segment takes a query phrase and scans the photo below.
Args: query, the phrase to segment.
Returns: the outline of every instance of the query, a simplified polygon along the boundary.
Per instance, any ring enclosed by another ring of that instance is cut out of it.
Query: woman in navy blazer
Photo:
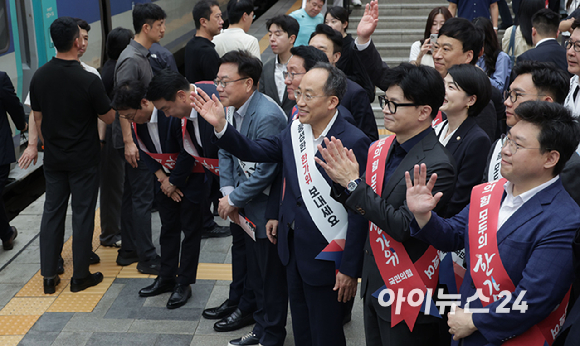
[[[447,75],[444,79],[446,93],[444,102],[440,110],[446,113],[447,119],[435,127],[435,131],[439,138],[440,143],[445,146],[455,160],[455,166],[457,174],[457,179],[454,192],[443,216],[447,218],[453,216],[463,209],[469,202],[471,191],[473,187],[481,182],[481,176],[486,165],[487,154],[490,149],[490,141],[488,136],[476,123],[475,118],[489,102],[491,95],[491,85],[489,79],[481,69],[469,64],[460,64],[450,68]]]

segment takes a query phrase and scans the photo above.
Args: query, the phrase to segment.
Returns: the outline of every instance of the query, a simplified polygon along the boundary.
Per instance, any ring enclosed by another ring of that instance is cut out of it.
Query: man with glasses
[[[468,269],[460,289],[460,305],[449,316],[449,333],[453,335],[454,345],[500,345],[508,340],[515,345],[530,344],[530,340],[549,344],[553,342],[565,319],[570,287],[574,278],[574,268],[572,242],[580,225],[580,209],[563,187],[560,173],[578,145],[580,138],[579,126],[568,110],[559,104],[542,101],[528,101],[517,107],[516,114],[521,120],[510,129],[503,142],[501,172],[504,179],[479,185],[472,190],[472,203],[452,219],[443,219],[431,210],[438,205],[441,194],[432,191],[434,176],[426,184],[427,173],[425,165],[414,167],[414,180],[406,173],[407,205],[414,219],[409,233],[418,240],[425,241],[443,252],[465,249]]]
[[[352,149],[345,143],[333,139],[331,143],[326,141],[327,149],[319,148],[325,161],[317,160],[336,184],[332,195],[349,209],[361,215],[370,222],[366,226],[368,237],[365,247],[361,286],[364,303],[364,313],[366,344],[370,346],[387,345],[435,345],[444,343],[439,338],[440,319],[420,312],[419,308],[405,307],[402,313],[396,313],[395,304],[384,308],[379,300],[380,292],[386,288],[392,289],[396,295],[399,288],[403,289],[405,298],[412,289],[425,291],[425,287],[435,288],[438,276],[435,271],[429,276],[424,275],[433,260],[439,261],[439,254],[425,243],[412,238],[408,230],[413,217],[406,205],[404,174],[418,164],[427,163],[431,173],[438,173],[434,190],[444,195],[438,209],[442,213],[447,201],[451,198],[456,179],[452,156],[439,142],[431,126],[431,122],[444,102],[445,90],[443,78],[433,68],[404,63],[385,74],[382,82],[386,89],[386,95],[378,98],[383,109],[385,129],[397,134],[375,142],[368,152],[366,175],[360,175],[356,167],[365,163],[360,156],[342,155],[345,149]],[[407,271],[412,274],[401,286],[391,278]],[[380,246],[381,242],[388,242],[389,252]]]
[[[206,120],[214,126],[218,138],[217,145],[243,160],[255,162],[271,162],[282,163],[284,186],[280,205],[279,226],[268,233],[272,241],[277,241],[279,256],[286,269],[295,345],[344,346],[346,342],[342,325],[347,306],[346,302],[354,298],[362,264],[363,249],[366,233],[362,231],[366,223],[362,217],[346,210],[330,198],[331,181],[316,164],[314,158],[317,154],[316,145],[323,142],[323,138],[338,137],[349,147],[362,163],[357,169],[361,175],[365,168],[366,154],[370,141],[364,133],[344,120],[336,108],[346,89],[346,77],[342,71],[328,64],[320,63],[305,74],[298,88],[293,91],[299,109],[298,118],[279,135],[265,139],[252,140],[240,134],[232,125],[228,124],[220,103],[215,98],[191,96],[195,101],[195,107]]]
[[[565,97],[568,93],[569,85],[567,73],[551,63],[528,61],[524,61],[517,64],[514,69],[515,78],[509,89],[504,92],[504,103],[506,107],[506,125],[511,128],[520,120],[516,113],[517,107],[525,101],[544,101],[564,104]],[[560,175],[565,189],[580,206],[580,156],[575,152],[568,161]],[[488,164],[484,171],[483,182],[490,182],[502,178],[501,171],[501,160],[502,140],[497,140],[492,146],[487,159]]]
[[[573,76],[570,80],[570,89],[564,104],[567,108],[571,110],[572,114],[576,117],[580,116],[580,97],[578,97],[578,92],[580,88],[579,78],[580,74],[580,18],[574,21],[571,28],[572,32],[571,36],[566,42],[568,70]]]

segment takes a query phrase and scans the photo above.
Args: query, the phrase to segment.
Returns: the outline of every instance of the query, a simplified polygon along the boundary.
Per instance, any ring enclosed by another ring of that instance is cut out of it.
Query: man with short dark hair
[[[113,126],[113,139],[120,155],[126,159],[122,204],[121,223],[122,244],[117,257],[117,264],[124,266],[137,262],[137,270],[145,274],[158,275],[160,260],[152,241],[151,224],[151,211],[154,195],[152,178],[144,162],[140,159],[142,154],[134,142],[130,121],[120,116]],[[149,59],[149,49],[154,42],[158,42],[164,35],[166,14],[158,5],[151,3],[144,3],[135,5],[132,13],[135,36],[119,56],[115,69],[114,83],[115,87],[128,80],[137,80],[147,85],[150,81],[153,75]]]
[[[293,96],[288,93],[286,89],[284,73],[287,69],[288,62],[292,54],[290,50],[293,48],[299,29],[299,25],[295,18],[284,14],[269,18],[266,24],[268,30],[269,42],[270,46],[275,56],[264,64],[263,70],[259,85],[259,91],[271,97],[284,111],[288,116],[295,104]]]
[[[520,119],[502,139],[503,144],[501,168],[503,179],[476,186],[472,192],[472,203],[452,219],[443,219],[431,210],[438,205],[442,193],[432,193],[433,182],[439,179],[432,174],[428,183],[425,165],[414,167],[414,183],[406,172],[407,205],[415,219],[409,231],[416,239],[427,242],[441,251],[453,251],[465,248],[468,269],[460,289],[460,305],[449,314],[449,333],[453,335],[454,344],[475,345],[502,344],[508,340],[514,344],[525,344],[531,340],[552,343],[566,315],[570,286],[574,277],[572,242],[580,225],[580,209],[563,187],[559,175],[580,141],[578,124],[567,109],[558,104],[544,101],[527,101],[516,108],[516,114]]]
[[[355,125],[360,129],[373,141],[379,139],[377,124],[370,104],[368,101],[365,90],[358,84],[347,78],[347,87],[346,92],[340,104],[350,111],[356,123]],[[340,33],[329,26],[325,24],[318,24],[310,38],[309,45],[319,49],[327,55],[330,62],[334,67],[341,56],[342,46],[342,37]]]
[[[91,253],[96,201],[98,192],[98,182],[99,144],[96,117],[107,123],[112,123],[114,114],[100,78],[83,70],[78,60],[78,53],[83,45],[78,26],[75,20],[69,17],[60,17],[51,24],[50,31],[57,53],[56,57],[37,70],[31,82],[30,89],[31,104],[38,132],[45,145],[44,170],[46,181],[46,198],[40,233],[41,274],[44,278],[44,293],[48,294],[55,293],[61,279],[57,274],[58,260],[63,242],[65,217],[69,197],[72,192],[73,226],[73,259],[74,269],[70,286],[71,292],[78,292],[102,282],[103,276],[100,272],[90,274],[89,269],[89,258]]]
[[[221,57],[229,51],[238,50],[248,50],[252,55],[261,60],[260,49],[258,41],[254,36],[247,34],[250,28],[254,17],[254,6],[252,0],[230,0],[228,4],[227,11],[229,22],[229,27],[213,38],[212,42],[215,46],[216,53]]]
[[[518,64],[526,60],[542,62],[551,62],[564,71],[567,71],[566,53],[566,49],[557,42],[557,38],[559,34],[558,28],[560,20],[560,16],[556,13],[549,9],[543,9],[532,15],[532,40],[536,47],[521,54],[517,59]]]
[[[210,81],[215,79],[219,66],[219,56],[215,49],[215,45],[211,42],[215,36],[219,34],[222,28],[223,22],[222,15],[219,4],[216,0],[201,0],[195,4],[192,13],[196,30],[195,36],[186,44],[185,51],[185,76],[190,83],[195,83],[201,81]]]
[[[576,18],[572,25],[572,33],[566,44],[567,54],[568,72],[573,75],[570,81],[570,90],[565,102],[565,106],[570,109],[574,117],[578,118],[580,115],[580,98],[578,95],[580,88],[579,78],[580,74],[580,18]]]
[[[385,128],[396,134],[374,143],[368,151],[366,174],[362,176],[356,168],[361,157],[346,156],[342,154],[349,147],[337,140],[326,141],[326,149],[318,146],[325,161],[317,160],[335,183],[332,193],[333,197],[350,209],[367,219],[368,239],[365,245],[361,295],[364,300],[364,319],[366,342],[368,346],[389,345],[436,345],[439,341],[439,318],[419,312],[421,306],[403,306],[400,314],[393,306],[385,307],[379,299],[381,290],[388,288],[395,292],[401,289],[405,298],[411,290],[422,290],[426,296],[426,288],[436,290],[438,275],[434,270],[430,275],[429,265],[439,262],[439,253],[427,244],[412,238],[408,231],[412,216],[406,205],[405,193],[406,187],[403,180],[404,172],[423,162],[429,162],[431,172],[437,172],[438,180],[435,189],[445,197],[438,210],[443,210],[453,194],[456,179],[453,158],[440,143],[431,126],[431,122],[444,100],[445,89],[442,77],[430,67],[404,63],[385,74],[383,85],[387,87],[384,97],[380,97],[384,116]],[[404,273],[405,281],[392,279],[399,273]]]
[[[294,46],[308,45],[308,41],[311,34],[315,29],[316,25],[323,23],[324,21],[323,15],[320,13],[326,1],[327,0],[307,0],[305,7],[297,10],[289,14],[289,15],[297,20],[300,28]]]
[[[360,167],[361,175],[365,165],[366,152],[370,141],[364,133],[344,120],[336,109],[346,89],[346,77],[343,72],[327,63],[320,63],[304,75],[298,88],[294,91],[299,109],[298,118],[279,135],[267,138],[251,140],[242,135],[227,122],[222,106],[216,98],[193,95],[195,107],[208,122],[214,126],[218,145],[240,159],[252,162],[282,163],[284,185],[277,226],[267,229],[270,241],[277,242],[280,259],[286,268],[294,337],[294,342],[298,345],[324,346],[328,345],[345,346],[346,342],[342,325],[347,302],[356,296],[357,278],[360,273],[365,234],[359,231],[366,226],[364,220],[353,212],[348,212],[339,204],[329,198],[331,180],[318,168],[314,160],[317,151],[316,144],[321,143],[325,137],[337,136],[363,161]]]

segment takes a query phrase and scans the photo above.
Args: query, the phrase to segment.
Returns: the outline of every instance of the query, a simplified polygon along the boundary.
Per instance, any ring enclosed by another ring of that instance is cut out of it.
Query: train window
[[[0,53],[4,53],[9,49],[10,43],[10,34],[8,24],[8,15],[6,6],[6,2],[4,0],[0,0]]]

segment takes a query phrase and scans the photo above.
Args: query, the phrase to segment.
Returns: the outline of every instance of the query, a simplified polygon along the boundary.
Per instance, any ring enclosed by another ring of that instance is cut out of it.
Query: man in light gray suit
[[[218,331],[228,331],[237,329],[256,321],[256,325],[248,335],[230,342],[230,345],[283,345],[286,334],[285,328],[287,311],[287,301],[285,272],[278,255],[276,246],[267,239],[266,224],[278,223],[276,219],[269,222],[266,213],[268,204],[278,203],[278,196],[274,192],[270,198],[270,187],[281,170],[277,164],[259,164],[242,161],[225,151],[220,149],[220,186],[224,197],[220,199],[218,211],[221,217],[236,222],[231,224],[234,245],[232,251],[237,249],[239,243],[244,242],[247,267],[244,294],[254,294],[256,302],[256,311],[244,311],[241,305],[227,317],[215,324],[214,328]],[[259,78],[262,71],[262,63],[245,50],[227,52],[220,60],[220,68],[215,82],[222,102],[227,109],[228,120],[244,135],[252,139],[262,138],[277,135],[286,127],[287,119],[282,109],[270,98],[257,91]],[[234,266],[233,270],[237,271],[236,260],[238,254],[232,253],[232,260]]]
[[[287,71],[287,65],[289,60],[292,55],[290,51],[293,46],[299,30],[299,26],[298,21],[294,18],[284,14],[273,17],[268,20],[267,24],[270,46],[275,55],[272,59],[265,63],[260,80],[259,91],[271,97],[284,111],[289,116],[293,107],[297,102],[288,98],[288,94],[285,83],[285,74]]]

